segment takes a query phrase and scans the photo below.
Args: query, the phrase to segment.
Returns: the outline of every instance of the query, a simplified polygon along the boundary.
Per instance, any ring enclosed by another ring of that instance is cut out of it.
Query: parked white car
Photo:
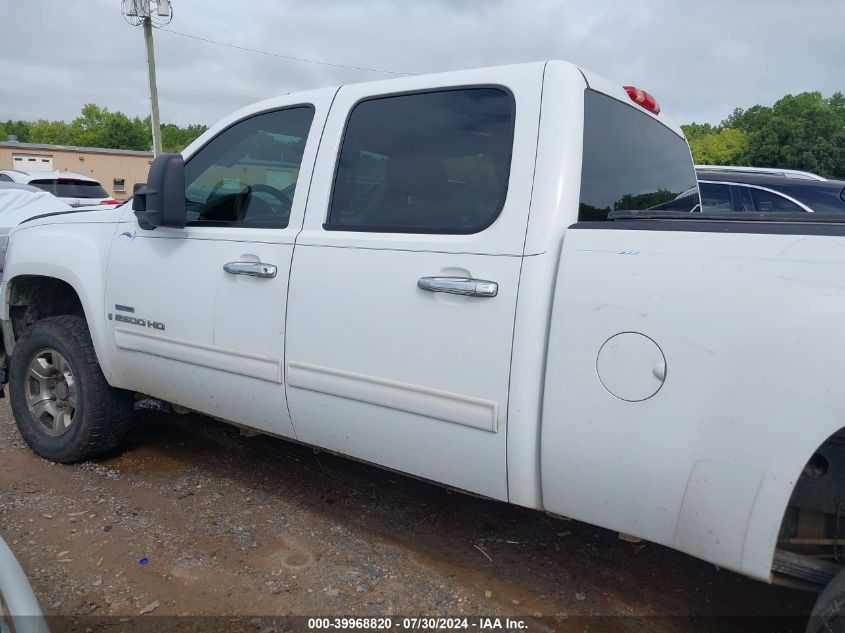
[[[697,213],[648,210],[697,186],[689,145],[649,95],[564,62],[552,61],[341,86],[279,97],[247,107],[222,120],[183,152],[157,157],[131,208],[58,215],[28,221],[11,233],[0,319],[9,365],[11,406],[22,435],[36,453],[57,463],[83,460],[118,446],[128,426],[136,393],[484,496],[580,520],[651,540],[758,579],[819,589],[839,574],[818,623],[844,630],[825,610],[845,599],[840,550],[845,482],[845,327],[845,223],[802,213],[768,222],[739,214],[712,221]]]
[[[73,207],[49,193],[36,187],[24,184],[0,182],[0,228],[7,228],[18,224],[24,220],[45,213],[72,211]]]
[[[63,201],[40,189],[29,185],[16,183],[0,182],[0,273],[2,273],[8,238],[8,234],[11,229],[27,219],[49,213],[58,213],[72,211],[72,207]]]
[[[10,169],[0,171],[0,182],[12,182],[28,184],[48,192],[59,198],[73,207],[100,205],[109,208],[118,205],[119,201],[110,196],[98,181],[85,175],[72,172],[46,171],[29,171]]]

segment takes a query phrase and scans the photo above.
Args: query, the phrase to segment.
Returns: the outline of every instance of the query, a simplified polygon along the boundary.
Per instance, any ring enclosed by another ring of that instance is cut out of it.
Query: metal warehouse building
[[[131,195],[133,183],[146,182],[149,166],[153,159],[153,153],[139,151],[24,143],[3,140],[0,144],[0,169],[15,169],[31,171],[63,171],[79,173],[98,180],[111,196],[122,201]]]

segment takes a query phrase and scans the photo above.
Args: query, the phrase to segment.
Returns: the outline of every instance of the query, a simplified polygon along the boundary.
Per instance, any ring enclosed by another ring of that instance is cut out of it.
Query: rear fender
[[[641,230],[624,230],[625,225],[585,223],[567,231],[558,272],[549,342],[542,421],[541,464],[544,509],[660,543],[750,576],[769,581],[778,532],[796,481],[816,448],[845,424],[845,394],[840,380],[845,371],[845,331],[842,327],[845,302],[845,235],[767,234],[751,223],[744,233],[683,230],[657,222]],[[605,344],[624,332],[640,341],[651,340],[665,359],[662,364],[632,348],[617,358],[616,371],[607,373],[599,361]],[[656,378],[656,391],[637,400],[614,395],[615,384],[648,385]]]

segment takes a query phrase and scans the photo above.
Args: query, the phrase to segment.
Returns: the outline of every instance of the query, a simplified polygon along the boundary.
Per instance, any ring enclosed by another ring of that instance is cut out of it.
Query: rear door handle
[[[270,264],[258,262],[230,262],[223,265],[224,271],[231,274],[242,275],[265,278],[274,278],[277,274],[277,266]]]
[[[471,278],[453,277],[423,277],[419,279],[417,284],[420,289],[432,292],[437,292],[467,296],[484,297],[495,297],[498,292],[498,284],[495,282]]]

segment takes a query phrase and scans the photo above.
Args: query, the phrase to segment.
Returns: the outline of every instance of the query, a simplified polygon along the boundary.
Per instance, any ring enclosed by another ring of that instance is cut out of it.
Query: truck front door
[[[107,322],[113,338],[117,378],[121,385],[186,407],[282,435],[293,436],[283,385],[284,331],[288,279],[295,235],[300,230],[319,133],[332,93],[318,99],[277,106],[233,121],[186,159],[186,202],[188,221],[186,229],[161,228],[142,230],[128,206],[111,250],[106,291]]]
[[[338,93],[329,118],[317,162],[304,228],[296,243],[289,296],[286,355],[288,399],[299,440],[494,498],[507,499],[506,446],[508,391],[514,318],[535,155],[542,69],[491,72],[489,81],[475,72],[456,88],[431,85],[413,77],[395,93],[372,96],[372,87],[344,86]]]

